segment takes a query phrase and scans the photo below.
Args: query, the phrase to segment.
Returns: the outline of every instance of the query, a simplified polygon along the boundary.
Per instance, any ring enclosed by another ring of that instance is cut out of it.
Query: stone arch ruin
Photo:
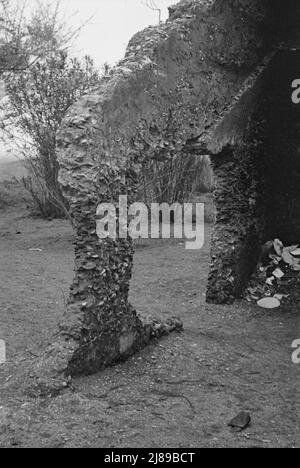
[[[143,322],[127,300],[133,260],[133,245],[131,239],[99,240],[96,233],[96,209],[100,202],[118,202],[119,194],[126,194],[134,202],[137,180],[143,161],[149,158],[162,158],[171,152],[184,156],[188,152],[211,155],[217,182],[216,195],[217,219],[213,234],[212,257],[208,287],[207,300],[216,303],[228,303],[240,296],[257,261],[259,246],[262,240],[278,232],[287,240],[300,235],[298,192],[300,168],[296,157],[298,153],[299,109],[291,111],[290,101],[286,100],[291,78],[300,78],[299,59],[296,16],[300,19],[300,10],[296,1],[282,2],[271,0],[184,0],[170,9],[170,19],[164,24],[138,33],[130,42],[124,59],[104,77],[100,88],[70,109],[58,136],[58,147],[60,167],[60,181],[71,208],[76,230],[75,259],[76,268],[68,305],[56,338],[37,365],[40,389],[58,388],[67,376],[93,372],[127,357],[147,344],[153,335],[167,332],[181,325],[171,322],[163,325]],[[286,185],[277,177],[282,170],[285,178],[292,166],[296,168],[287,194]],[[274,222],[274,212],[287,202],[291,202],[291,211]],[[282,163],[285,136],[290,136],[288,167]],[[287,125],[281,126],[282,121],[274,111],[274,96]],[[281,77],[275,85],[274,75]],[[267,195],[269,189],[273,197]]]

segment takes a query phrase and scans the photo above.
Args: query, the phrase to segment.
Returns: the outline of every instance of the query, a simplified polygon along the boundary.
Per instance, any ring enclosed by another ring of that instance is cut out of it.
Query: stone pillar
[[[255,169],[255,158],[249,147],[245,145],[239,148],[226,150],[212,159],[216,180],[215,201],[217,214],[217,218],[212,237],[212,261],[209,278],[207,294],[207,302],[221,304],[231,303],[242,294],[252,272],[254,271],[259,253],[259,232],[256,211],[257,189],[257,179]]]

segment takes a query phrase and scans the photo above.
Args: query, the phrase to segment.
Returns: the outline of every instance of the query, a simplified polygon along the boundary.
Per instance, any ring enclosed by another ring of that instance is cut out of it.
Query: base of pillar
[[[25,395],[32,397],[54,397],[59,395],[63,391],[72,387],[72,378],[81,375],[89,375],[98,372],[111,365],[124,361],[148,345],[151,340],[160,338],[174,332],[181,332],[183,329],[183,324],[178,318],[172,318],[168,319],[164,322],[158,319],[149,318],[142,322],[136,315],[136,321],[135,326],[130,329],[124,331],[119,336],[115,336],[113,340],[108,338],[105,334],[101,334],[92,341],[76,340],[66,336],[62,333],[55,340],[41,355],[37,360],[26,378],[27,384],[25,388]],[[115,343],[113,348],[108,344]]]

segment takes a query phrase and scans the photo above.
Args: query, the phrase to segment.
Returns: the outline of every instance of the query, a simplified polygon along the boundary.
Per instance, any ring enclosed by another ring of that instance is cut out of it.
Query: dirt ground
[[[49,341],[63,310],[72,276],[73,265],[72,232],[67,222],[33,220],[19,209],[0,213],[0,311],[0,338],[7,342],[7,364],[0,366],[0,447],[145,447],[149,448],[238,447],[300,447],[300,404],[299,399],[300,367],[291,362],[291,342],[300,337],[300,316],[298,310],[279,310],[269,312],[243,302],[230,306],[213,306],[205,304],[205,290],[208,271],[210,227],[207,227],[205,248],[200,251],[187,251],[179,241],[141,242],[137,247],[131,292],[132,302],[139,312],[164,317],[177,314],[184,321],[184,333],[172,335],[154,343],[127,361],[94,376],[74,380],[74,389],[54,399],[31,400],[12,390],[10,383],[26,361],[32,360]],[[226,424],[241,411],[248,411],[252,418],[252,425],[242,433],[233,432]]]

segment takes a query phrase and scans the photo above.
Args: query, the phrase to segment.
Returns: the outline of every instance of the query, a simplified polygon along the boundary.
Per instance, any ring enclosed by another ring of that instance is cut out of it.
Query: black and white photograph
[[[300,448],[300,0],[0,0],[0,448],[100,448],[100,462],[110,466],[199,464],[201,448]]]

